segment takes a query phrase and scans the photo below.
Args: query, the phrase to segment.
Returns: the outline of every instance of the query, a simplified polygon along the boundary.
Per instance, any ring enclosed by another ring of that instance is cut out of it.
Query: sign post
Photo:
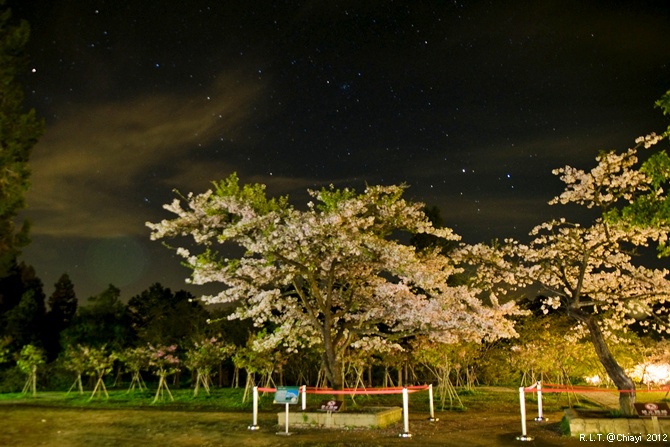
[[[670,417],[670,408],[667,403],[633,403],[636,411],[640,417],[651,417],[653,429],[656,435],[661,433],[660,425],[658,421],[659,417],[665,418]]]
[[[274,404],[285,404],[285,432],[277,432],[278,435],[289,435],[293,434],[289,432],[289,405],[293,404],[297,404],[299,399],[300,393],[299,387],[277,387],[274,398]]]
[[[334,412],[339,412],[342,407],[344,402],[339,400],[335,400],[329,399],[330,400],[323,401],[320,406],[319,410],[331,413]]]

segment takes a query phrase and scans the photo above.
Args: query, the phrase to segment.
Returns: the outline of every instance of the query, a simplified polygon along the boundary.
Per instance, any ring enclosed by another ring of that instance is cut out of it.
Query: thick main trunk
[[[636,398],[634,381],[628,377],[623,369],[617,362],[611,353],[608,347],[601,330],[596,321],[592,317],[579,318],[585,323],[589,331],[590,336],[597,355],[600,361],[610,378],[614,383],[619,391],[619,401],[620,411],[622,415],[631,415],[635,414],[634,404]]]
[[[322,355],[322,362],[326,377],[328,381],[330,387],[334,389],[343,389],[342,375],[342,371],[338,361],[334,353],[328,353],[328,349],[325,349]]]
[[[343,389],[342,372],[340,362],[336,352],[335,342],[329,329],[330,325],[329,324],[328,318],[322,329],[324,342],[324,350],[322,356],[322,362],[328,382],[331,388],[336,389]]]

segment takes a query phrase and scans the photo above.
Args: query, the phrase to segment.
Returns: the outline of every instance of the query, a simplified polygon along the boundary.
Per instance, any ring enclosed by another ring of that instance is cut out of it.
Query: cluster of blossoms
[[[619,389],[630,389],[634,384],[608,352],[607,343],[617,343],[629,325],[636,323],[662,333],[670,333],[666,304],[670,299],[670,283],[667,269],[650,268],[640,265],[631,253],[630,247],[648,246],[652,241],[662,246],[666,243],[670,228],[664,219],[632,221],[621,218],[627,206],[637,206],[644,217],[662,208],[666,196],[661,186],[667,182],[666,160],[659,159],[656,165],[638,164],[637,147],[621,153],[609,152],[597,156],[597,164],[590,172],[568,166],[554,171],[565,184],[565,191],[549,204],[576,204],[600,210],[602,215],[585,224],[556,219],[540,224],[531,231],[531,241],[527,245],[506,241],[505,246],[479,249],[477,253],[483,256],[475,262],[483,276],[492,277],[499,272],[497,281],[504,287],[514,288],[535,283],[547,297],[540,308],[545,314],[560,308],[578,323],[575,333],[589,334],[599,353],[601,362]],[[636,140],[638,146],[651,147],[665,137],[653,134]],[[622,405],[622,412],[632,411],[632,405]]]
[[[643,144],[645,149],[647,149],[661,141],[664,137],[664,135],[657,135],[656,133],[652,133],[645,136],[638,137],[635,141],[636,144]]]
[[[566,185],[565,191],[548,203],[557,204],[577,203],[589,208],[596,207],[604,207],[615,203],[620,200],[631,200],[637,192],[648,190],[650,181],[647,175],[640,171],[632,168],[638,161],[636,149],[630,149],[624,153],[608,152],[597,156],[598,165],[589,172],[569,166],[553,170],[553,174],[558,175]]]
[[[134,373],[139,372],[149,367],[150,359],[152,355],[150,349],[147,347],[139,346],[141,347],[129,348],[124,350],[118,354],[118,358],[125,366],[127,370]]]
[[[351,344],[365,340],[360,346],[380,346],[386,338],[401,338],[430,332],[443,341],[466,336],[472,338],[495,338],[514,334],[512,324],[505,318],[515,312],[514,305],[484,306],[479,297],[481,289],[449,285],[448,279],[462,270],[452,260],[432,250],[421,251],[397,241],[392,235],[400,231],[429,234],[444,240],[457,241],[458,237],[448,228],[434,228],[423,211],[423,204],[403,200],[404,186],[370,186],[362,193],[332,188],[309,192],[313,199],[305,212],[294,209],[285,198],[267,199],[262,185],[239,186],[237,177],[233,175],[202,195],[187,195],[185,208],[179,200],[166,207],[177,218],[149,225],[153,239],[190,235],[204,250],[198,255],[184,247],[177,251],[193,269],[191,282],[195,284],[218,282],[225,285],[219,294],[204,299],[211,303],[239,303],[229,318],[249,319],[259,328],[271,323],[275,330],[254,341],[255,349],[262,351],[280,348],[290,352],[316,345],[325,350],[329,380],[337,380],[340,359]],[[240,247],[246,255],[236,259],[227,259],[218,253],[226,243]]]
[[[180,361],[176,354],[177,350],[177,346],[175,345],[155,347],[149,343],[147,347],[149,356],[149,366],[155,369],[160,376],[170,375],[176,373],[180,367]]]
[[[658,386],[670,384],[670,364],[666,363],[642,363],[629,370],[628,372],[630,376],[640,383],[651,385],[656,385]]]

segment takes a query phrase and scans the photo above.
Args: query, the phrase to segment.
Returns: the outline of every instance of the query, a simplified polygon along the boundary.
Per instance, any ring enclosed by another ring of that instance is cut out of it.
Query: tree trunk
[[[331,388],[338,390],[343,388],[342,369],[338,359],[332,347],[325,346],[322,358],[323,367],[326,377]]]
[[[36,375],[37,367],[38,366],[34,365],[32,367],[32,393],[33,397],[36,397]]]
[[[332,324],[330,315],[326,314],[324,323],[321,328],[324,344],[324,350],[322,356],[322,361],[327,379],[331,388],[338,390],[343,388],[342,370],[339,357],[336,352],[336,348],[331,331]]]
[[[588,328],[592,343],[599,359],[601,363],[604,367],[608,375],[620,391],[619,396],[619,401],[620,411],[622,415],[635,415],[634,405],[636,397],[635,390],[635,385],[631,378],[628,377],[623,369],[617,362],[611,353],[596,320],[591,317],[583,317],[579,320],[584,322]]]

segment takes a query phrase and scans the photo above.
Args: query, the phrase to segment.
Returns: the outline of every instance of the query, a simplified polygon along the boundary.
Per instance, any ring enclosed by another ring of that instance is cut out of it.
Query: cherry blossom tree
[[[80,347],[85,363],[87,372],[92,376],[96,377],[96,383],[89,399],[91,400],[97,395],[100,399],[104,393],[104,397],[108,399],[109,395],[103,378],[112,371],[114,363],[117,358],[116,354],[108,351],[107,347],[104,345],[98,348],[94,347],[84,346]]]
[[[670,223],[670,197],[667,192],[670,181],[670,157],[665,150],[657,150],[648,157],[640,166],[639,171],[644,174],[647,180],[647,185],[645,189],[637,192],[630,202],[621,207],[608,210],[605,214],[606,221],[620,225],[644,227],[667,227]],[[648,136],[638,138],[637,143],[647,148],[651,147],[662,139],[670,137],[670,125],[667,130],[661,135],[652,134]],[[656,106],[663,110],[664,115],[670,116],[670,89],[656,102]],[[658,246],[659,256],[670,256],[670,248],[665,241],[660,241]]]
[[[150,359],[149,347],[140,346],[133,348],[127,348],[118,353],[119,360],[123,363],[125,370],[131,373],[131,381],[127,393],[134,392],[136,388],[140,391],[146,390],[147,386],[142,378],[141,371],[149,367]]]
[[[509,349],[510,357],[510,362],[522,375],[520,384],[524,386],[532,384],[539,380],[564,385],[570,385],[571,378],[583,378],[592,376],[602,372],[602,367],[590,343],[583,341],[581,337],[577,337],[571,330],[574,325],[573,321],[563,314],[549,314],[526,319],[518,329],[519,337]]]
[[[263,330],[259,333],[250,337],[245,346],[237,348],[232,358],[234,365],[238,370],[243,369],[246,374],[246,382],[242,400],[246,402],[254,386],[256,386],[256,374],[260,374],[259,382],[261,386],[268,387],[275,385],[272,375],[275,370],[276,362],[274,351],[268,349],[266,350],[259,349],[256,339],[261,338],[265,335]]]
[[[87,347],[80,345],[72,346],[74,345],[69,345],[61,355],[61,360],[66,370],[73,372],[76,376],[75,380],[68,391],[68,395],[76,386],[80,395],[84,394],[83,387],[82,376],[88,368],[88,359],[89,355]]]
[[[231,356],[235,350],[235,346],[218,339],[215,336],[198,342],[194,342],[194,346],[189,349],[186,353],[185,366],[195,372],[197,376],[194,391],[194,397],[198,397],[199,388],[201,384],[209,396],[210,391],[211,373],[212,369]]]
[[[643,146],[649,148],[663,138],[653,134],[637,139],[636,146],[622,153],[606,152],[597,157],[598,165],[589,172],[568,166],[553,171],[566,185],[564,192],[552,200],[550,204],[578,204],[597,211],[593,220],[584,225],[564,219],[552,220],[537,226],[530,232],[532,239],[528,246],[509,239],[499,246],[481,245],[470,247],[463,251],[478,267],[479,278],[497,281],[499,294],[510,288],[531,285],[539,286],[547,298],[542,306],[545,313],[552,309],[562,310],[579,324],[577,329],[589,336],[599,360],[610,378],[620,391],[620,409],[623,414],[634,413],[635,385],[610,350],[609,344],[616,341],[616,333],[635,323],[662,333],[670,333],[665,303],[670,297],[670,283],[667,278],[668,270],[644,267],[634,255],[634,249],[646,246],[652,242],[663,245],[667,241],[668,225],[659,222],[655,225],[630,225],[623,221],[612,221],[603,217],[618,207],[627,205],[639,195],[647,193],[651,189],[652,178],[640,169],[637,153]]]
[[[309,192],[312,199],[303,210],[295,209],[285,197],[267,199],[264,184],[241,185],[235,174],[214,184],[212,189],[199,195],[189,194],[164,207],[177,217],[150,224],[152,240],[189,236],[203,249],[180,247],[177,252],[193,270],[190,282],[194,284],[222,283],[222,292],[203,298],[208,303],[234,303],[238,306],[230,319],[251,319],[257,327],[268,327],[267,335],[256,342],[259,350],[280,349],[290,352],[315,346],[322,352],[322,364],[330,385],[337,388],[342,386],[342,354],[354,343],[360,349],[375,349],[380,343],[395,343],[409,335],[426,334],[441,340],[474,339],[514,335],[513,324],[504,317],[515,310],[514,304],[488,306],[478,297],[481,291],[467,286],[450,286],[446,281],[460,270],[437,250],[418,250],[400,240],[400,234],[430,234],[449,241],[459,239],[449,228],[434,228],[423,212],[423,204],[410,202],[404,199],[405,186],[369,186],[363,193],[331,187]]]
[[[33,397],[36,397],[37,391],[37,373],[38,367],[46,363],[45,353],[43,349],[32,344],[23,346],[17,358],[16,364],[19,369],[28,376],[27,380],[21,393],[26,394],[30,391]]]
[[[450,403],[449,407],[453,409],[455,401],[458,408],[463,408],[463,404],[452,381],[452,376],[458,364],[458,353],[465,345],[451,343],[447,344],[443,343],[433,343],[425,339],[419,338],[414,341],[414,358],[437,380],[437,393],[442,409],[445,409],[447,398]]]
[[[174,398],[167,384],[166,377],[172,375],[178,372],[180,368],[180,360],[177,355],[177,345],[163,346],[154,346],[148,343],[147,348],[147,352],[149,356],[149,366],[153,368],[155,374],[159,379],[158,387],[154,399],[151,403],[155,403],[159,398],[163,399],[166,392],[173,402]]]

